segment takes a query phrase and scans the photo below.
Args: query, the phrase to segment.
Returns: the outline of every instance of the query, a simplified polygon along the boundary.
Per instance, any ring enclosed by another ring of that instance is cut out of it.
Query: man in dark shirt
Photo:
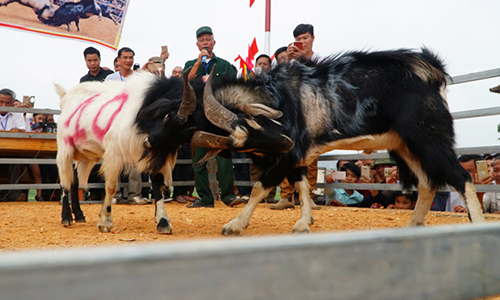
[[[84,82],[93,81],[103,81],[106,77],[114,72],[108,69],[105,69],[100,66],[101,59],[100,57],[100,53],[95,47],[89,47],[84,50],[84,56],[87,67],[89,71],[87,74],[80,79],[80,83]]]
[[[105,69],[100,66],[101,59],[99,50],[93,47],[89,47],[84,50],[84,56],[87,67],[89,71],[87,74],[80,79],[80,83],[84,82],[99,81],[103,82],[107,76],[114,73],[114,72],[108,69]],[[87,200],[103,200],[105,192],[101,187],[100,189],[89,189],[90,194],[88,195]],[[103,179],[98,175],[100,165],[96,165],[91,172],[88,182],[91,183],[104,183]]]

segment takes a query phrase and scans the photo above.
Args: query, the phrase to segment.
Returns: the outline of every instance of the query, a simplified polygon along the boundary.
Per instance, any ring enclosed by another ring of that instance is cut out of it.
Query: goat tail
[[[413,73],[419,77],[423,81],[429,84],[438,86],[439,87],[446,85],[447,80],[446,79],[447,73],[446,73],[444,64],[441,58],[440,58],[430,50],[428,48],[422,47],[421,52],[415,55],[411,55],[408,61],[412,69]]]
[[[60,104],[61,110],[66,102],[66,100],[64,98],[64,97],[66,94],[66,89],[60,85],[56,83],[54,83],[55,88],[56,92],[59,96],[61,100],[60,99]]]

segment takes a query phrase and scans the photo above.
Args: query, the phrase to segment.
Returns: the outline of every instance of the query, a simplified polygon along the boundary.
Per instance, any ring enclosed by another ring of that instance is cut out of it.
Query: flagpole
[[[265,38],[264,53],[270,55],[270,41],[271,35],[270,31],[271,21],[271,0],[266,0],[265,22]]]

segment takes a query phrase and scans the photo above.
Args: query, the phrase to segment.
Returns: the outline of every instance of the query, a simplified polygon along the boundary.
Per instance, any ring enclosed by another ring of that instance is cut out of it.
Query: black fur
[[[227,80],[214,87],[214,94],[219,96],[221,91],[233,89],[243,89],[252,95],[257,102],[266,104],[283,112],[283,116],[279,121],[294,142],[294,148],[286,154],[261,157],[254,157],[254,162],[265,170],[261,180],[265,188],[273,186],[286,176],[293,181],[297,180],[297,171],[291,170],[301,161],[312,146],[324,145],[334,141],[366,135],[376,135],[391,131],[397,132],[413,155],[418,158],[424,171],[429,177],[431,189],[450,184],[463,194],[465,182],[471,178],[459,165],[453,149],[454,143],[453,121],[444,99],[440,96],[440,89],[445,83],[446,74],[442,60],[425,48],[420,52],[404,50],[373,52],[350,52],[320,60],[290,64],[273,69],[269,74],[258,75],[253,81]],[[319,114],[326,114],[326,121],[318,131],[314,132],[306,124],[306,113],[304,109],[307,100],[300,94],[309,88],[314,94],[325,99],[326,107],[311,107]],[[389,153],[396,159],[400,170],[401,179],[405,187],[418,184],[418,180],[398,154],[393,151]],[[414,72],[415,62],[421,63],[433,73],[426,82]],[[218,99],[228,108],[239,99]],[[256,140],[249,138],[249,143]]]
[[[278,67],[269,73],[256,76],[254,80],[248,81],[241,79],[223,79],[213,85],[214,94],[217,100],[239,116],[231,127],[242,126],[248,131],[248,138],[243,146],[229,145],[232,151],[249,152],[255,164],[265,171],[260,179],[265,188],[276,186],[286,177],[292,183],[300,179],[305,172],[305,168],[298,168],[312,148],[342,140],[361,136],[382,134],[392,131],[399,135],[413,157],[417,159],[428,178],[430,188],[436,188],[449,184],[463,194],[465,190],[465,182],[471,180],[469,175],[459,164],[453,149],[454,143],[453,121],[446,104],[440,93],[447,80],[443,62],[426,48],[419,52],[404,49],[391,51],[369,52],[350,52],[332,56],[322,60],[293,63]],[[194,131],[201,130],[227,136],[229,134],[211,125],[204,115],[202,104],[202,86],[196,82],[192,82],[198,97],[197,109],[184,125],[176,115],[179,103],[166,100],[152,104],[157,99],[166,98],[163,94],[168,80],[162,79],[152,88],[144,104],[144,110],[154,114],[156,121],[144,127],[143,132],[151,132],[150,138],[155,151],[172,151],[180,144],[189,142]],[[277,123],[264,116],[249,116],[237,108],[242,99],[255,103],[265,104],[284,113]],[[418,184],[418,180],[397,152],[389,151],[398,164],[403,185],[407,187]],[[275,141],[283,134],[291,138],[294,144],[294,148],[284,154],[275,148]],[[252,119],[265,130],[257,130],[248,125],[246,119]],[[309,124],[317,118],[325,121],[313,127]],[[158,163],[164,158],[161,153],[152,157],[159,157]],[[312,112],[307,116],[306,106]],[[166,121],[159,120],[168,115]]]
[[[100,15],[101,11],[95,7],[95,0],[83,0],[77,3],[69,2],[63,3],[54,13],[54,15],[46,20],[41,19],[42,22],[48,25],[55,26],[67,25],[67,31],[70,31],[69,23],[74,22],[76,27],[77,27],[77,31],[80,31],[79,24],[79,19],[85,19],[89,18],[94,15]]]

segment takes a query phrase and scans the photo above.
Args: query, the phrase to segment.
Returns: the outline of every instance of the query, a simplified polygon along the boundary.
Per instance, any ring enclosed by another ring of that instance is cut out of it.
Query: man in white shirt
[[[134,59],[135,53],[132,49],[127,47],[122,47],[118,52],[117,61],[119,65],[119,70],[116,72],[107,76],[105,81],[112,81],[110,80],[119,81],[125,81],[128,76],[132,75],[133,71],[132,69],[134,64]]]
[[[22,113],[15,113],[3,111],[0,111],[0,130],[5,131],[10,131],[23,132],[26,128],[26,123]],[[9,177],[9,184],[15,184],[21,176],[25,165],[13,164],[11,165],[0,165],[4,169],[8,171]],[[25,193],[20,190],[10,190],[0,196],[0,201],[26,201],[27,198]],[[2,89],[0,92],[0,106],[11,107],[16,99],[16,96],[15,92],[9,89]]]
[[[125,81],[129,76],[133,74],[133,69],[135,52],[131,48],[123,47],[118,52],[117,61],[119,65],[119,70],[116,72],[107,76],[104,82],[113,81]],[[142,178],[140,173],[139,173],[134,169],[128,174],[129,180],[128,195],[126,203],[135,204],[149,204],[150,200],[145,197],[141,197],[142,185]],[[122,194],[119,188],[115,196],[115,202],[122,202]]]
[[[15,113],[3,111],[0,111],[0,130],[5,131],[17,131],[21,132],[26,130],[26,124],[22,113]],[[13,106],[13,103],[15,99],[16,95],[12,90],[8,89],[2,89],[0,92],[0,106],[9,107]]]
[[[317,57],[313,50],[313,45],[315,38],[313,25],[309,24],[300,24],[293,30],[293,35],[295,39],[295,42],[290,44],[287,49],[287,62],[291,62],[293,60],[303,59],[304,60],[311,60]]]

